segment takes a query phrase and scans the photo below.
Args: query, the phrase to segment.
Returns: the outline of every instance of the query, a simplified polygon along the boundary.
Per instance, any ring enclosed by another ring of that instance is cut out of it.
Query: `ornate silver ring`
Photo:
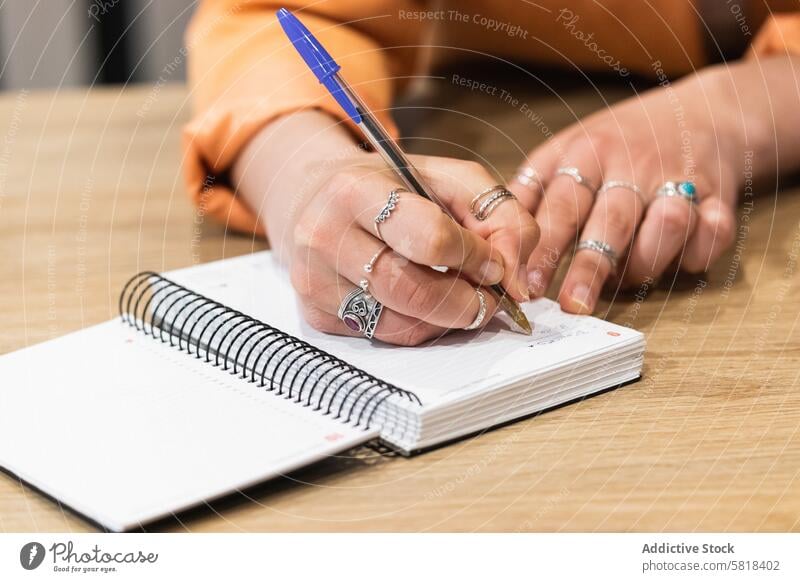
[[[399,193],[408,191],[402,187],[398,187],[391,191],[388,197],[387,202],[374,219],[374,226],[377,237],[383,241],[383,238],[380,229],[380,225],[384,223],[391,216],[391,212],[395,209],[399,201]]]
[[[372,340],[384,306],[371,295],[360,288],[356,288],[351,291],[343,300],[338,311],[338,316],[348,328],[353,331],[361,333],[368,338]]]

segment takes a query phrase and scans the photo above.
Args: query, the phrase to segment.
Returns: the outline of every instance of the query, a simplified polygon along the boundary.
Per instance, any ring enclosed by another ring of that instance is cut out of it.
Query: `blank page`
[[[378,432],[357,429],[293,403],[137,331],[116,320],[0,357],[0,466],[111,530],[124,530],[295,469],[371,440]]]

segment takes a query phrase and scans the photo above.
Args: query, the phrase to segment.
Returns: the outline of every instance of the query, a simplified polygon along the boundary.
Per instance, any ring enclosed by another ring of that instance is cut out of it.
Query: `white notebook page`
[[[555,365],[584,361],[593,354],[618,350],[643,340],[640,332],[595,318],[565,314],[553,301],[542,299],[524,304],[522,308],[534,324],[534,335],[530,337],[513,332],[496,319],[480,332],[457,332],[421,347],[401,348],[359,338],[335,336],[318,332],[304,322],[285,270],[274,262],[270,252],[261,252],[166,273],[166,277],[195,291],[276,327],[330,353],[386,381],[416,393],[427,409],[442,406],[469,395],[507,385],[520,379],[542,374]]]
[[[378,434],[354,428],[293,403],[146,336],[117,320],[0,357],[0,466],[111,530],[123,530],[281,474],[368,441]]]

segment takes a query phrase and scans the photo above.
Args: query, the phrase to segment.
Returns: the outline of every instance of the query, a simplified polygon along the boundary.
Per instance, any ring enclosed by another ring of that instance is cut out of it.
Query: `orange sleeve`
[[[183,173],[190,197],[202,213],[219,220],[234,230],[265,235],[255,215],[234,192],[226,176],[237,156],[252,137],[275,117],[304,108],[319,108],[340,119],[347,117],[308,69],[286,38],[275,16],[280,5],[294,10],[343,67],[348,80],[389,130],[396,134],[396,128],[388,114],[398,64],[391,61],[380,43],[348,22],[359,22],[359,10],[370,11],[361,1],[314,1],[309,9],[298,8],[304,2],[256,0],[204,0],[193,18],[186,35],[189,86],[193,103],[193,115],[183,132]]]
[[[773,14],[763,24],[751,45],[751,56],[767,56],[792,54],[800,55],[800,12]]]

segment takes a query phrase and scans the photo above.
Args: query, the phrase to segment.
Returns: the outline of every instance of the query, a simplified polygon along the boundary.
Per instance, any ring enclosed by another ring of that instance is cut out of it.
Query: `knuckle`
[[[342,168],[331,176],[327,183],[327,190],[337,196],[346,196],[356,189],[363,178],[361,171],[356,168],[351,168]]]
[[[487,174],[486,169],[479,163],[473,160],[463,160],[457,165],[456,170],[461,174],[465,174],[473,176],[482,176]]]
[[[452,242],[453,236],[453,225],[450,219],[442,213],[431,225],[430,233],[425,240],[425,244],[421,246],[417,255],[418,259],[422,262],[429,265],[434,265],[441,262],[446,255]]]
[[[717,212],[712,220],[712,227],[715,233],[715,240],[721,245],[722,249],[728,248],[734,241],[736,225],[736,221],[732,213],[726,212]]]
[[[329,316],[320,310],[312,307],[305,307],[303,310],[303,317],[310,327],[318,331],[327,332],[332,331],[330,328],[330,320]]]
[[[576,203],[571,197],[560,194],[556,194],[545,198],[547,212],[551,215],[549,228],[567,229],[571,232],[579,226],[578,208]]]
[[[330,248],[333,243],[333,225],[320,220],[315,220],[310,216],[304,216],[298,221],[293,230],[293,240],[295,248],[311,250],[325,250]]]
[[[602,155],[616,145],[617,136],[605,129],[594,129],[588,136],[588,144],[593,153]]]
[[[604,217],[607,228],[612,232],[619,233],[627,240],[633,233],[635,223],[636,219],[634,206],[627,206],[619,204],[609,204],[605,209]]]
[[[678,200],[667,200],[665,204],[661,207],[660,220],[661,226],[663,231],[668,234],[677,234],[688,235],[688,228],[690,220],[690,213],[692,210],[684,201]]]
[[[434,309],[438,302],[437,292],[431,283],[408,278],[403,285],[402,296],[409,314],[413,315],[422,319]]]
[[[312,297],[317,286],[315,283],[315,278],[311,276],[311,270],[301,265],[300,266],[296,260],[290,270],[290,281],[297,294],[301,297]]]
[[[295,248],[310,248],[314,233],[314,229],[308,222],[308,221],[301,218],[296,224],[293,230],[293,240]]]

